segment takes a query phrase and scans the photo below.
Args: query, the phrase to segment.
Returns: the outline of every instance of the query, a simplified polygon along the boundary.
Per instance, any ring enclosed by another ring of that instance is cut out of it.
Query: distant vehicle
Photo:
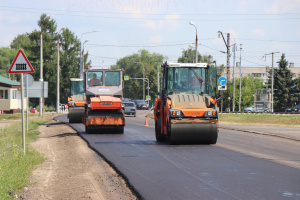
[[[136,116],[136,108],[134,103],[132,102],[122,102],[122,106],[124,107],[124,111],[126,115],[134,115],[135,118]]]
[[[267,105],[268,104],[260,103],[256,103],[256,109],[255,107],[254,112],[270,112],[270,110]]]
[[[129,98],[122,98],[122,102],[131,102],[131,99]]]
[[[255,111],[254,108],[254,104],[253,106],[244,108],[244,112],[247,113],[254,112]]]
[[[293,108],[287,108],[286,107],[285,112],[300,112],[300,105],[298,105]]]
[[[148,110],[149,109],[149,105],[143,100],[132,100],[132,102],[134,102],[136,106],[137,109],[143,109]]]

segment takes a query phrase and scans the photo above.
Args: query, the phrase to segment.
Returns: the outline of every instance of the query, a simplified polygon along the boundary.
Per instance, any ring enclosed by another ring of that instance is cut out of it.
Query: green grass
[[[15,114],[0,114],[0,120],[4,120],[3,119],[7,120],[11,120],[22,119],[22,113],[17,113]],[[34,114],[30,113],[28,115],[29,117],[38,116],[38,114]],[[26,113],[25,111],[24,117],[26,118]]]
[[[223,123],[244,124],[268,125],[281,126],[300,126],[300,115],[284,115],[264,114],[246,114],[248,113],[234,114],[231,113],[227,114],[222,114],[222,122],[221,119],[220,121],[221,117],[219,112],[219,121]]]
[[[28,185],[28,180],[32,172],[36,165],[42,163],[45,159],[43,155],[38,152],[33,150],[28,143],[35,141],[39,133],[37,130],[37,127],[43,124],[47,123],[47,120],[36,119],[35,121],[30,121],[29,126],[29,130],[26,134],[26,155],[23,154],[22,139],[22,123],[17,123],[3,129],[0,129],[0,200],[12,199],[10,191],[14,192],[19,190],[27,185]]]
[[[300,126],[300,116],[299,114],[289,115],[278,115],[265,113],[257,114],[253,114],[243,113],[239,114],[225,113],[222,114],[222,121],[221,118],[221,113],[219,113],[219,122],[221,123],[236,124],[244,124],[263,125],[284,126]],[[147,117],[152,118],[153,118],[153,114],[148,114]]]

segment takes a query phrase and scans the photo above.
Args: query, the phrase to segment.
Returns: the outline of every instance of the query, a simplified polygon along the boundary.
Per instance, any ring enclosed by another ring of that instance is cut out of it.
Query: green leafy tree
[[[183,50],[182,52],[182,56],[178,58],[178,62],[181,63],[194,63],[195,61],[195,53],[196,55],[195,49],[190,48],[186,50]],[[212,62],[213,57],[210,55],[203,55],[199,54],[199,51],[198,53],[198,62],[201,62],[208,63]]]
[[[254,96],[255,89],[262,89],[266,87],[263,84],[263,79],[255,78],[251,76],[243,76],[241,80],[241,111],[243,111],[243,108],[252,106],[254,103],[254,99],[253,94]],[[239,105],[239,79],[235,79],[235,87],[236,85],[235,94],[235,111],[238,111]],[[223,110],[225,110],[225,108],[228,103],[228,99],[226,99],[227,95],[227,91],[224,91],[223,100]],[[230,94],[233,94],[233,83],[231,80],[230,87]],[[219,108],[221,105],[221,101],[219,101],[218,104]],[[230,106],[232,106],[232,99],[230,99]]]
[[[290,107],[294,104],[292,104],[293,100],[295,100],[295,94],[292,93],[292,88],[294,85],[294,81],[292,80],[293,74],[287,67],[288,66],[288,62],[285,58],[285,54],[282,54],[281,58],[279,62],[278,66],[279,67],[274,69],[274,111],[277,112],[284,112],[286,107]]]
[[[62,103],[67,103],[67,95],[69,89],[68,84],[70,76],[79,78],[79,69],[80,42],[78,39],[68,28],[62,32],[57,32],[57,25],[54,19],[50,19],[46,17],[46,14],[42,14],[38,22],[39,30],[35,30],[29,33],[19,35],[11,42],[11,48],[15,50],[23,49],[28,59],[35,70],[34,77],[35,82],[40,79],[40,50],[41,32],[43,37],[43,80],[48,82],[48,98],[45,99],[45,104],[49,106],[56,106],[57,86],[57,44],[58,38],[60,43],[60,67],[61,71],[60,76],[60,95]],[[36,106],[39,104],[38,98],[32,98],[31,103]],[[85,55],[85,64],[92,64],[88,59],[88,52]]]
[[[31,41],[27,33],[23,33],[25,34],[21,34],[14,38],[10,45],[10,48],[13,49],[19,50],[20,49],[24,49],[22,50],[26,49],[26,47],[30,45]],[[26,56],[28,56],[27,54]]]
[[[111,66],[111,69],[124,69],[123,75],[130,77],[129,81],[124,81],[124,88],[123,93],[124,97],[134,99],[143,99],[143,84],[142,80],[132,79],[135,78],[143,78],[143,67],[145,70],[145,78],[149,78],[149,88],[150,86],[149,95],[151,96],[151,100],[154,100],[157,96],[157,68],[161,63],[163,59],[163,55],[156,53],[151,53],[146,50],[140,50],[139,52],[125,57],[121,59],[113,66]],[[145,97],[147,94],[147,88],[148,84],[145,80]],[[160,70],[160,65],[159,68]]]
[[[3,77],[8,77],[8,72],[9,68],[11,65],[17,53],[17,51],[13,49],[11,49],[7,47],[1,47],[0,50],[0,75],[5,76]]]
[[[72,78],[79,78],[80,76],[80,60],[79,56],[80,52],[80,42],[76,35],[67,28],[63,31],[61,35],[59,35],[60,39],[59,38],[60,46],[60,67],[61,71],[60,76],[60,93],[61,101],[59,102],[66,103],[67,103],[67,98],[69,94],[69,79]],[[90,61],[86,62],[88,55],[89,54],[85,54],[85,64],[90,64]]]
[[[216,67],[217,73],[217,80],[221,77],[223,72],[225,68],[224,64],[221,65]]]
[[[291,93],[295,95],[294,96],[292,100],[292,105],[299,105],[300,103],[300,77],[297,78],[293,81],[294,85],[291,90]]]

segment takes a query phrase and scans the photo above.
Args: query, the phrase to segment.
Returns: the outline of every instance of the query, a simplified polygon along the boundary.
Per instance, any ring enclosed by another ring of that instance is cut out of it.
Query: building
[[[21,108],[21,86],[20,82],[14,81],[11,80],[0,75],[0,109],[1,113],[15,113],[20,112]],[[24,101],[25,109],[26,111],[26,100]]]
[[[244,76],[251,76],[255,78],[262,78],[264,81],[264,83],[267,83],[268,77],[268,71],[272,68],[260,67],[246,67],[242,66],[241,71],[242,78]],[[300,77],[300,69],[299,67],[297,68],[294,67],[294,63],[290,63],[289,68],[294,75],[293,78],[297,78]],[[236,79],[240,77],[240,66],[238,62],[235,69],[235,77]],[[233,75],[233,67],[230,67],[230,78],[232,81]],[[226,77],[226,66],[222,74],[222,76]],[[277,66],[273,69],[278,68],[278,66]]]

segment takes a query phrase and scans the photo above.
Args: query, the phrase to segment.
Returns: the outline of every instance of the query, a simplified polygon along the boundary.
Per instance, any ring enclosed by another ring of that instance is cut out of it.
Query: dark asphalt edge
[[[300,140],[290,137],[276,134],[262,132],[250,130],[246,130],[234,128],[225,127],[219,126],[219,128],[230,130],[232,130],[244,132],[252,133],[260,135],[264,135],[276,137],[290,140],[295,141],[300,141]]]
[[[140,200],[144,200],[144,198],[142,196],[134,187],[129,181],[128,179],[115,165],[102,154],[96,150],[96,149],[92,147],[88,141],[76,130],[67,122],[60,122],[66,124],[74,130],[80,138],[82,138],[87,144],[90,149],[91,149],[105,161],[109,166],[113,168],[120,177],[122,177],[126,184],[126,185],[130,190],[136,197],[136,198]],[[54,118],[56,117],[52,118],[56,121],[60,121],[55,119]]]

